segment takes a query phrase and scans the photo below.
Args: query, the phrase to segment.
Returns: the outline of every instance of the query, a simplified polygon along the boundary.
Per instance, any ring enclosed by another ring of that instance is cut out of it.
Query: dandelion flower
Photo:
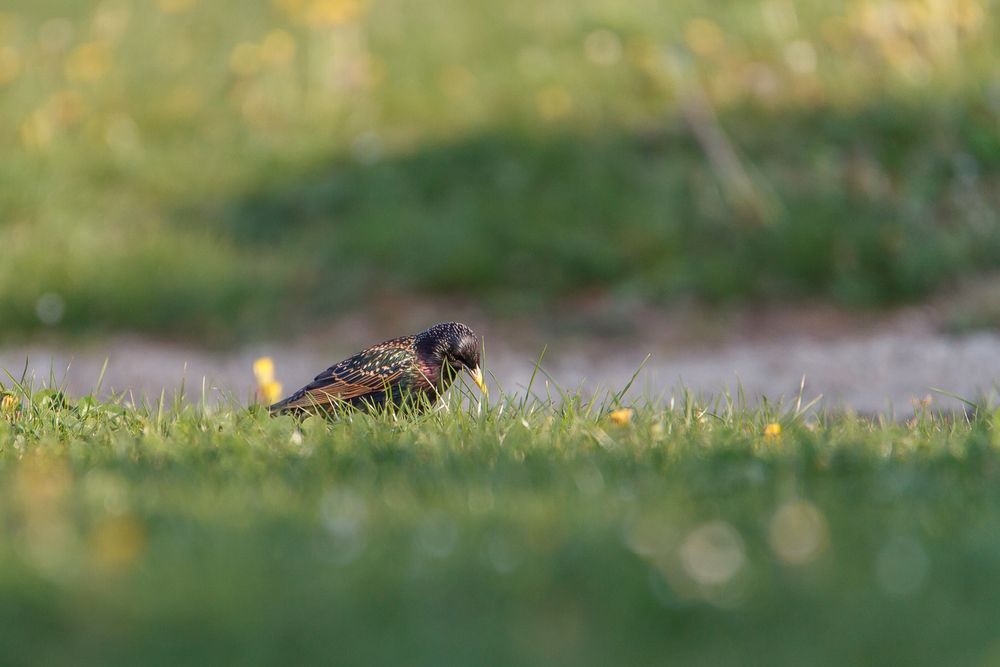
[[[275,380],[275,368],[273,360],[269,357],[263,357],[256,360],[253,365],[253,371],[257,384],[257,394],[260,401],[266,405],[270,405],[278,401],[281,397],[283,388],[281,383]]]
[[[281,399],[283,391],[283,385],[279,382],[272,381],[258,385],[258,395],[262,403],[269,405],[273,404]]]
[[[631,422],[634,412],[631,408],[619,408],[609,413],[609,418],[615,425],[625,425]]]
[[[256,360],[253,365],[253,372],[258,384],[273,381],[275,368],[273,359],[269,357],[263,357]]]

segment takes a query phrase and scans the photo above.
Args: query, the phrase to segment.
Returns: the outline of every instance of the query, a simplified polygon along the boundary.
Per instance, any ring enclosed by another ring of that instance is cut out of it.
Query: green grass
[[[238,407],[208,410],[183,400],[174,408],[136,408],[48,391],[12,390],[18,401],[0,419],[0,662],[7,664],[474,664],[478,665],[737,664],[990,664],[997,659],[995,612],[1000,593],[1000,417],[983,410],[970,420],[919,414],[907,424],[871,422],[848,416],[812,417],[775,405],[750,410],[729,399],[705,403],[684,396],[672,410],[639,404],[629,424],[613,425],[601,403],[501,398],[488,409],[463,408],[453,395],[444,410],[423,417],[361,416],[329,423],[314,418],[301,424]],[[781,423],[781,437],[764,437],[766,424]]]
[[[534,2],[375,0],[82,2],[10,0],[0,15],[0,247],[0,336],[27,337],[45,327],[36,313],[40,296],[64,308],[54,326],[63,333],[133,330],[220,341],[279,333],[388,295],[427,294],[478,300],[494,313],[546,308],[584,292],[628,302],[821,298],[859,306],[913,300],[999,262],[996,1],[885,2],[608,2],[601,0]],[[721,129],[741,156],[750,190],[696,139],[692,127]],[[702,91],[718,116],[718,126],[692,104]]]

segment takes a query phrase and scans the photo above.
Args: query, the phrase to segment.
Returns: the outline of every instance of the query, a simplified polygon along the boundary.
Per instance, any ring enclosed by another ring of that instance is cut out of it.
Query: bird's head
[[[449,322],[436,325],[417,335],[418,350],[430,356],[434,361],[455,371],[467,371],[476,385],[485,394],[487,390],[480,364],[480,344],[474,332],[466,325],[455,322]]]

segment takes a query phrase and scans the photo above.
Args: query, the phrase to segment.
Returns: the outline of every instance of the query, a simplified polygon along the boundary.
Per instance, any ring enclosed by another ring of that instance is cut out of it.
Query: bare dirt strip
[[[634,400],[649,397],[667,402],[687,389],[706,397],[741,388],[750,401],[796,399],[804,375],[806,401],[822,394],[821,407],[904,418],[913,414],[914,402],[929,400],[934,409],[962,409],[963,403],[937,390],[973,399],[994,392],[1000,372],[1000,335],[992,331],[953,335],[941,332],[935,317],[920,308],[877,318],[844,317],[824,310],[739,314],[710,326],[690,321],[680,326],[665,317],[650,316],[639,331],[589,337],[586,323],[538,332],[512,323],[494,327],[475,322],[487,339],[488,370],[506,392],[524,393],[542,349],[548,346],[542,364],[549,377],[566,390],[596,391],[622,388],[649,355],[629,396]],[[198,400],[204,385],[210,403],[229,398],[245,403],[253,395],[252,361],[260,356],[271,356],[286,390],[295,389],[327,366],[369,343],[412,329],[420,330],[417,321],[443,319],[417,312],[406,322],[383,323],[364,318],[347,320],[293,344],[255,344],[224,352],[127,336],[86,343],[27,344],[0,349],[0,367],[20,378],[27,362],[27,374],[37,385],[49,382],[51,375],[74,396],[92,392],[107,360],[102,393],[119,392],[156,401],[163,390],[169,398],[184,384],[189,399]],[[536,394],[557,393],[540,374],[534,388]]]

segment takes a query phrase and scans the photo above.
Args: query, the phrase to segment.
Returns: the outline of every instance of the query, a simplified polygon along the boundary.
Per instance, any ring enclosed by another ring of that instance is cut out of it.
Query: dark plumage
[[[328,411],[344,406],[366,409],[380,408],[388,402],[398,406],[408,397],[412,400],[425,396],[428,401],[414,400],[416,406],[430,405],[449,387],[459,371],[466,370],[480,389],[486,391],[481,370],[479,342],[470,327],[460,323],[450,322],[436,325],[419,334],[392,339],[373,346],[327,369],[307,385],[287,398],[269,407],[272,414],[287,412],[299,413]]]

